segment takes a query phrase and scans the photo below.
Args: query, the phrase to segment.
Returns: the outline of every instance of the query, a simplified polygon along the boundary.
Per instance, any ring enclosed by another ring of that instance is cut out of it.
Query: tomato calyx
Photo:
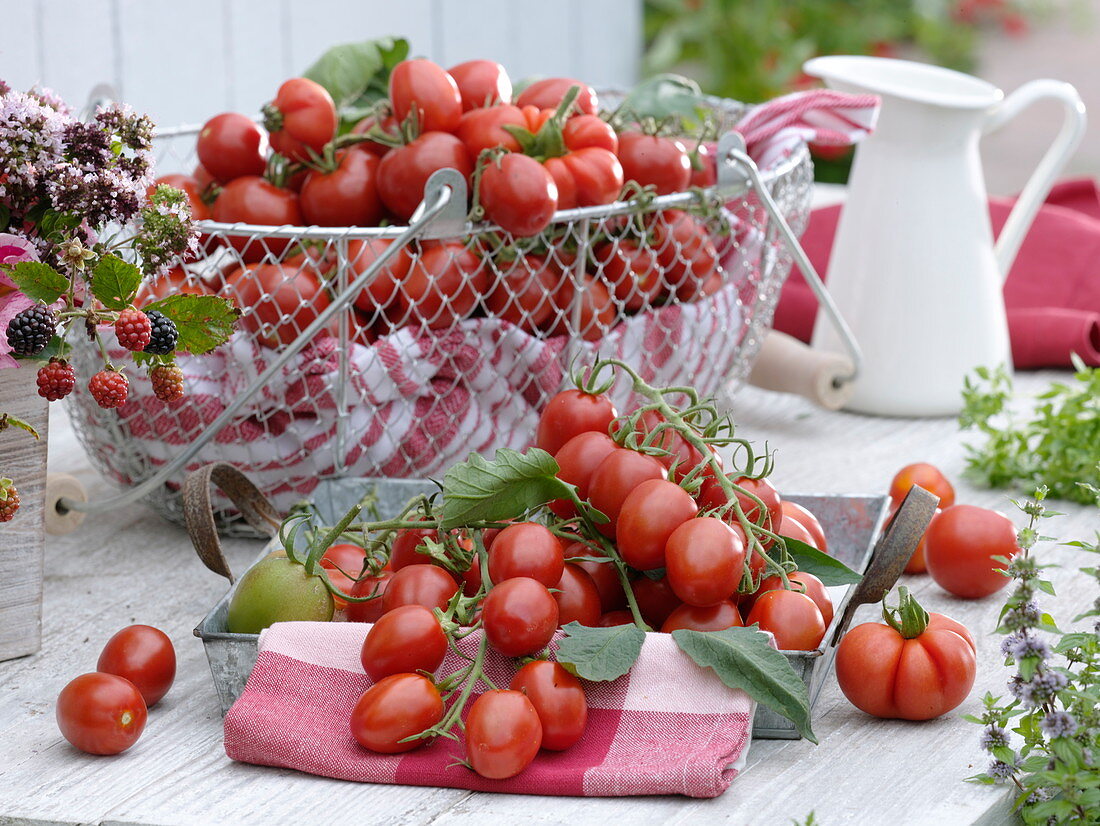
[[[579,86],[572,86],[553,113],[535,133],[514,124],[504,124],[501,128],[510,134],[519,142],[522,152],[541,162],[551,158],[564,156],[571,151],[564,136],[564,126],[574,107],[581,90]]]
[[[906,586],[899,586],[898,590],[899,598],[899,603],[894,609],[887,606],[885,599],[883,601],[883,616],[885,623],[895,630],[905,639],[914,639],[924,633],[929,623],[929,615],[910,592]]]

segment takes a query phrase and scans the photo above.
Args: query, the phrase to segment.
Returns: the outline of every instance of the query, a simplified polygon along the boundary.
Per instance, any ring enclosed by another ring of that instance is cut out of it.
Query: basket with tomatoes
[[[183,451],[190,469],[222,458],[243,468],[284,510],[326,477],[424,477],[437,474],[470,451],[522,446],[545,403],[564,385],[571,362],[600,353],[629,363],[649,382],[692,385],[705,394],[720,393],[746,373],[770,318],[791,258],[770,227],[756,192],[715,157],[719,137],[735,128],[744,106],[703,96],[685,81],[659,77],[626,94],[601,93],[579,80],[550,77],[517,91],[501,65],[478,59],[446,70],[391,41],[380,70],[351,90],[325,57],[303,77],[286,80],[258,120],[239,113],[220,113],[198,128],[164,132],[165,163],[178,162],[171,181],[189,194],[202,231],[202,251],[143,289],[150,299],[168,290],[226,295],[242,309],[241,330],[215,359],[181,362],[189,393],[173,406],[154,405],[138,394],[110,417],[78,401],[74,419],[79,434],[106,476],[134,485]],[[811,166],[804,145],[761,174],[787,221],[800,230],[809,209]],[[180,473],[149,502],[178,521]],[[609,392],[618,405],[632,403],[630,384],[618,383]],[[233,420],[215,432],[209,425],[232,406]],[[249,385],[275,364],[282,366],[261,388]],[[442,170],[452,170],[444,185],[428,182]]]

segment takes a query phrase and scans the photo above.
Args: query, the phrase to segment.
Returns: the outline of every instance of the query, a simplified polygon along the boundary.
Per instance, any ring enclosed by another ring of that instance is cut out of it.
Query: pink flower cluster
[[[15,288],[15,284],[6,273],[4,268],[0,266],[0,369],[18,366],[18,362],[9,354],[11,349],[2,333],[7,327],[12,318],[20,312],[34,305],[33,301]],[[6,233],[0,233],[0,265],[12,265],[25,261],[38,261],[39,257],[33,244],[22,236]]]

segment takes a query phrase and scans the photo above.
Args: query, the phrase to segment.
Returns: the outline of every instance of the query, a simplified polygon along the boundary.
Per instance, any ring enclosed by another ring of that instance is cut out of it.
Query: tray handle
[[[208,464],[190,473],[185,479],[182,490],[183,509],[186,527],[197,554],[207,568],[233,582],[235,578],[223,552],[215,523],[211,501],[211,485],[217,486],[239,510],[251,527],[270,536],[274,536],[281,522],[278,512],[260,490],[236,467],[223,461]]]
[[[849,599],[843,615],[834,632],[831,645],[837,645],[851,624],[855,611],[860,605],[880,602],[895,585],[931,520],[939,503],[939,498],[925,489],[914,485],[906,496],[876,544],[866,572]]]

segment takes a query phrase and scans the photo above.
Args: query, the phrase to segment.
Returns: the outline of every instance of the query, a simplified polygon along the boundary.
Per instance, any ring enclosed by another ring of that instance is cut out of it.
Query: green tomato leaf
[[[566,636],[560,640],[555,657],[557,661],[577,676],[590,681],[608,681],[616,679],[627,673],[636,661],[645,640],[645,633],[635,625],[622,625],[605,628],[594,628],[581,625],[575,621],[562,626]]]
[[[659,74],[642,81],[632,89],[625,99],[622,108],[640,117],[651,117],[659,120],[671,116],[677,116],[694,119],[698,117],[700,109],[705,108],[706,102],[698,83],[686,77],[675,74]]]
[[[406,40],[399,38],[382,38],[374,40],[338,45],[327,50],[303,75],[326,88],[344,118],[348,119],[348,108],[355,107],[355,115],[379,99],[386,96],[386,85],[391,68],[408,55],[409,45]]]
[[[107,308],[113,310],[123,310],[131,305],[142,279],[141,271],[135,266],[112,254],[108,254],[101,257],[92,274],[91,281],[91,292]]]
[[[504,521],[519,517],[528,511],[558,498],[572,498],[573,487],[556,477],[559,466],[550,454],[538,448],[530,448],[524,453],[502,447],[491,461],[477,454],[471,454],[466,461],[454,465],[446,471],[443,482],[443,499],[442,526],[445,530],[479,521]]]
[[[7,270],[7,274],[19,290],[32,300],[48,304],[56,302],[68,289],[70,285],[69,279],[47,264],[39,262],[22,261]]]
[[[15,427],[24,430],[32,435],[35,439],[39,439],[40,435],[36,429],[28,422],[13,415],[0,413],[0,431],[8,427]]]
[[[679,647],[700,666],[712,668],[726,686],[743,690],[753,699],[792,721],[801,735],[816,744],[817,740],[811,729],[809,699],[805,683],[794,670],[786,656],[770,646],[767,635],[754,628],[734,627],[720,631],[704,632],[681,629],[672,632],[672,636]]]
[[[801,541],[788,537],[783,537],[789,552],[796,563],[799,571],[809,573],[817,577],[826,586],[842,585],[858,583],[863,577],[838,560]]]
[[[145,307],[145,311],[158,310],[174,322],[179,332],[177,350],[198,354],[207,353],[225,342],[231,336],[240,311],[229,301],[220,297],[179,294],[164,298]]]

